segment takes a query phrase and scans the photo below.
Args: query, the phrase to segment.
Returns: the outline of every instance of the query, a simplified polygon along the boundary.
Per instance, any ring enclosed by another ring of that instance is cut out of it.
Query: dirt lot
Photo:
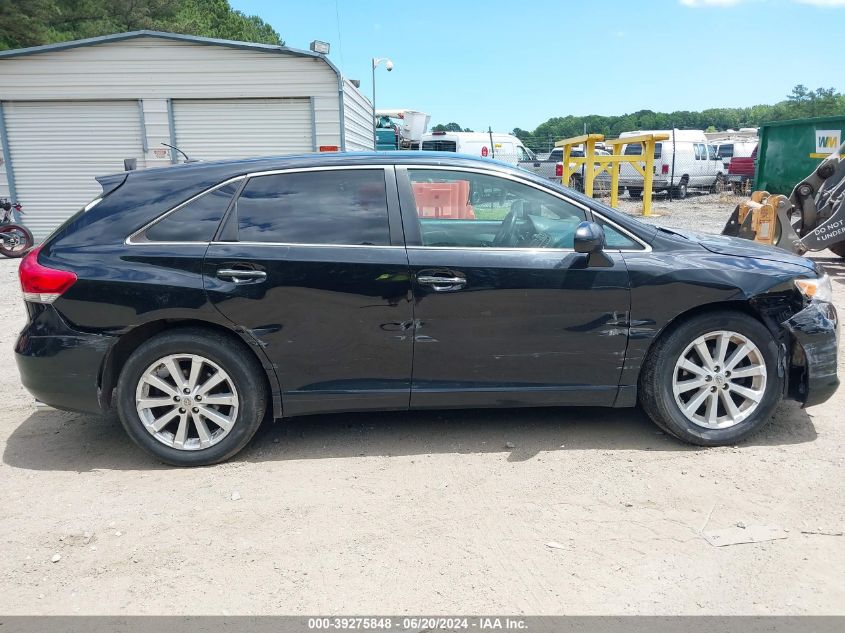
[[[765,431],[736,447],[698,450],[661,435],[639,410],[572,409],[318,416],[265,427],[243,453],[226,465],[186,471],[157,464],[130,444],[116,420],[37,409],[19,383],[10,347],[25,318],[15,278],[17,262],[0,261],[0,284],[7,298],[0,315],[5,326],[0,341],[6,372],[0,379],[4,405],[0,418],[2,509],[0,513],[0,614],[472,613],[575,614],[829,614],[845,612],[845,489],[842,484],[845,455],[845,387],[825,405],[805,410],[784,402]],[[666,224],[718,231],[732,203],[703,195],[681,203],[657,202]],[[713,530],[737,528],[780,527],[780,540],[715,548],[703,536]],[[845,266],[825,254],[840,311],[845,311]]]

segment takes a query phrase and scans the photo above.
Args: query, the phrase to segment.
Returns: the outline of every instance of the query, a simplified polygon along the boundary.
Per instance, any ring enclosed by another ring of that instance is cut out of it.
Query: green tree
[[[645,110],[614,116],[601,116],[595,115],[554,117],[541,124],[532,132],[518,128],[513,133],[531,147],[541,149],[549,147],[553,140],[577,136],[586,132],[603,134],[608,137],[618,137],[621,132],[654,129],[702,129],[717,131],[747,127],[757,127],[764,122],[798,118],[845,114],[845,96],[832,88],[818,88],[812,91],[799,83],[785,99],[773,105],[758,105],[742,108],[712,108],[697,112],[688,111],[660,112]]]
[[[473,132],[473,130],[469,128],[463,128],[458,124],[454,122],[451,122],[447,124],[439,124],[432,127],[432,132]]]
[[[279,34],[259,17],[247,15],[231,8],[227,0],[0,0],[0,50],[45,44],[135,30],[148,29],[211,37],[280,45],[284,43]]]

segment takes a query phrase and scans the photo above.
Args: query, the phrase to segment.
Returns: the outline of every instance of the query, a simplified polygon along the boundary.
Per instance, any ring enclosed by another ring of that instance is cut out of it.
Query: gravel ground
[[[618,209],[651,224],[656,224],[679,229],[720,233],[730,214],[741,200],[746,199],[728,193],[716,194],[703,194],[689,193],[685,200],[670,200],[664,195],[656,196],[652,201],[652,215],[648,217],[642,216],[642,200],[633,200],[626,196],[620,198]],[[604,202],[609,202],[605,197]]]
[[[0,614],[472,613],[573,614],[836,614],[845,612],[845,490],[843,486],[845,388],[826,404],[805,410],[783,402],[764,431],[735,447],[700,450],[661,435],[639,410],[573,409],[401,413],[315,416],[265,426],[246,450],[229,463],[209,468],[177,469],[154,462],[129,442],[116,420],[36,408],[19,383],[10,347],[25,318],[15,279],[17,261],[0,261],[0,285],[8,299],[0,310],[5,327],[0,339],[7,370],[0,378],[3,511],[0,515]],[[731,204],[702,195],[683,203],[656,203],[666,224],[718,231]],[[705,537],[715,529],[752,530],[771,525],[781,539],[715,548]],[[845,310],[845,265],[822,256],[834,279],[836,303]]]

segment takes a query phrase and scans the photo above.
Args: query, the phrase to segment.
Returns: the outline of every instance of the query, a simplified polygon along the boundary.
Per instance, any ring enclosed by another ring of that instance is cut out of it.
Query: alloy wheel
[[[702,427],[712,429],[723,429],[737,425],[754,413],[762,402],[767,382],[767,373],[765,360],[761,351],[749,338],[736,332],[720,330],[702,335],[689,344],[677,360],[673,371],[672,386],[675,400],[682,414],[691,422]]]
[[[238,412],[238,394],[233,380],[220,366],[205,357],[194,354],[173,354],[155,361],[142,374],[137,385],[135,402],[138,415],[145,428],[156,440],[169,447],[179,450],[200,450],[215,445],[226,437],[234,426]]]

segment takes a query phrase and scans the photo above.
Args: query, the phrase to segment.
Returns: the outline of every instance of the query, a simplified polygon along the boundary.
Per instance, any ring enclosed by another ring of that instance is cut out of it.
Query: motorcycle
[[[0,208],[3,212],[2,220],[0,220],[0,254],[10,258],[20,258],[34,245],[34,239],[32,233],[24,226],[15,222],[14,212],[23,215],[20,203],[12,203],[7,199],[0,199]]]

